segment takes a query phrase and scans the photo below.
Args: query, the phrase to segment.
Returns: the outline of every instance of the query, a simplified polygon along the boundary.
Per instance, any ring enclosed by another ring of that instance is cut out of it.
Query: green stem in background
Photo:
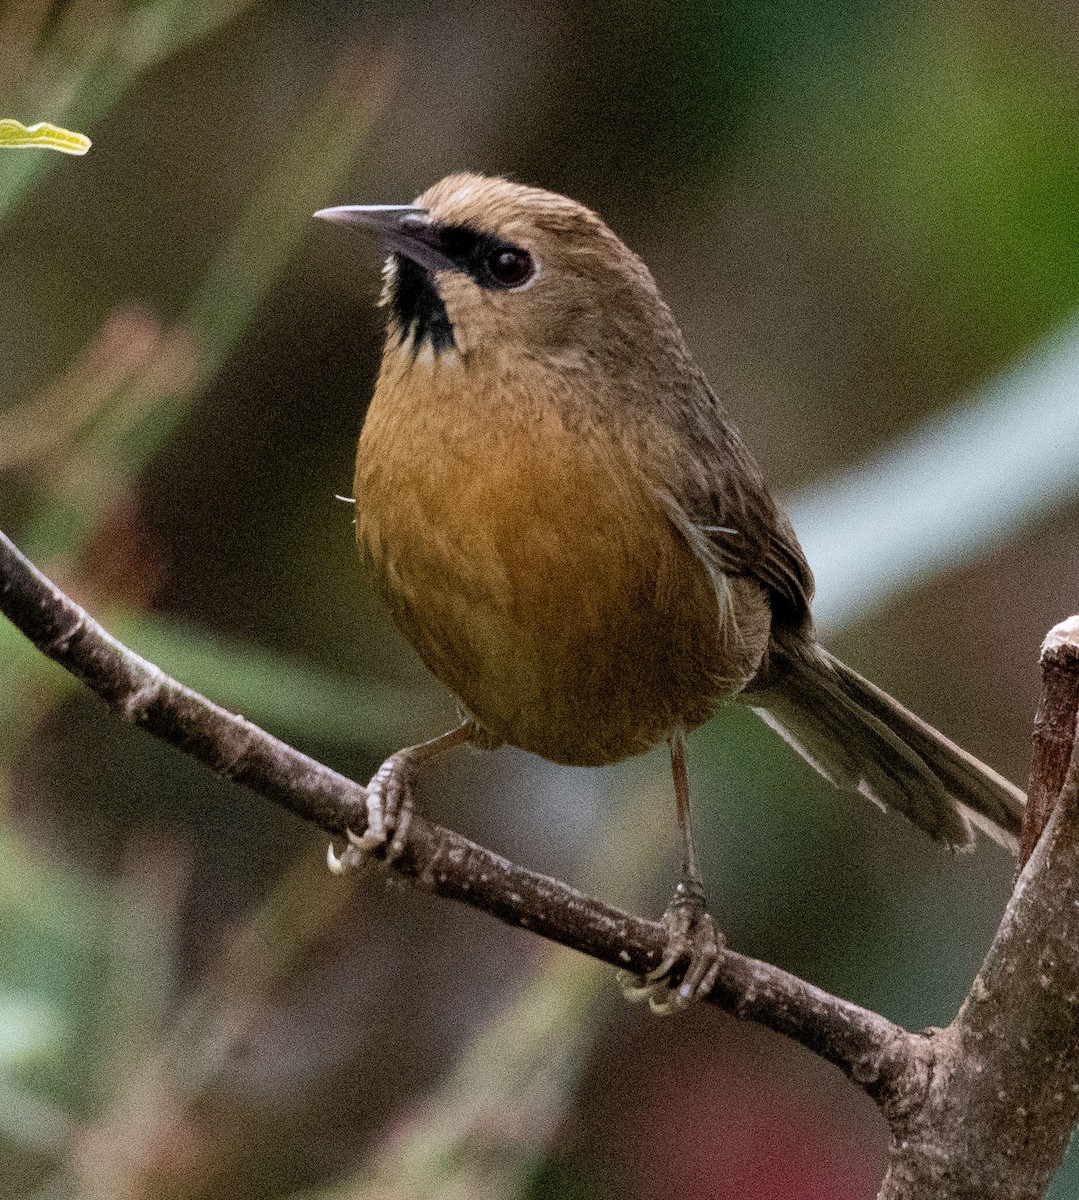
[[[141,74],[187,46],[215,32],[248,6],[251,0],[213,0],[196,6],[183,0],[152,0],[148,3],[104,4],[90,0],[74,0],[65,6],[49,34],[41,37],[42,15],[19,14],[17,8],[3,18],[5,38],[13,42],[21,37],[33,47],[21,77],[0,80],[7,107],[32,117],[39,114],[71,122],[85,128],[93,127]],[[0,221],[7,217],[50,167],[48,156],[0,155]]]
[[[168,439],[195,397],[234,346],[284,260],[309,227],[310,214],[350,171],[392,86],[389,59],[347,51],[322,94],[288,136],[282,153],[188,305],[186,318],[173,330],[162,330],[152,318],[125,316],[73,375],[7,422],[19,441],[0,439],[4,453],[31,460],[43,450],[51,454],[49,486],[29,523],[28,536],[48,558],[74,565],[108,514],[160,446]],[[264,699],[275,705],[269,720],[288,725],[301,708],[285,703],[292,692],[315,700],[300,736],[369,738],[412,734],[418,697],[296,665],[280,664],[246,647],[224,643],[210,649],[188,632],[133,614],[128,619],[136,639],[169,657],[205,665],[213,653],[218,676],[239,690],[225,700],[256,713]],[[148,1033],[157,1034],[168,964],[148,946],[144,916],[120,895],[86,882],[92,902],[54,903],[81,931],[83,958],[108,957],[110,983],[134,1007],[124,1027],[109,1026],[109,1054],[97,1083],[97,1100],[106,1102],[106,1139],[109,1118],[146,1072],[126,1072],[140,1048],[149,1054]],[[73,0],[50,46],[64,35],[78,43],[68,99],[82,111],[101,111],[140,70],[214,28],[244,5],[235,2],[197,7],[176,3],[131,6],[121,14],[103,12],[82,43],[75,36],[78,19],[89,20],[90,5]],[[63,676],[26,657],[5,626],[0,633],[0,759],[7,757],[27,729],[71,689]],[[5,214],[38,176],[29,163],[42,155],[0,155],[0,216]],[[82,987],[83,966],[75,964],[70,975],[57,971],[56,991]],[[48,874],[15,838],[12,849],[32,876]],[[111,75],[108,63],[126,36],[129,71]],[[332,704],[337,725],[318,723]],[[0,898],[5,920],[15,904]],[[24,1130],[18,1141],[30,1144],[33,1131]],[[139,27],[141,47],[129,41]]]
[[[198,394],[232,351],[285,260],[310,228],[310,215],[353,166],[392,90],[394,63],[388,56],[350,50],[344,54],[324,90],[291,133],[278,159],[188,303],[176,336],[187,344],[192,360],[176,369],[180,387],[173,387],[158,358],[148,364],[145,375],[126,380],[81,444],[77,462],[69,472],[69,484],[46,499],[24,533],[23,542],[38,561],[76,560],[108,509],[171,436]]]
[[[523,1194],[550,1149],[573,1098],[580,1072],[588,1062],[592,1041],[619,995],[609,971],[594,960],[553,947],[545,951],[530,974],[501,1008],[494,1010],[440,1081],[420,1100],[411,1102],[404,1121],[391,1116],[389,1137],[372,1151],[353,1177],[331,1189],[309,1192],[293,1200],[456,1200],[510,1200]],[[590,893],[610,894],[621,880],[635,881],[624,901],[635,910],[649,901],[658,847],[671,840],[668,807],[658,799],[670,787],[666,769],[656,771],[636,789],[610,801],[613,811],[597,856],[585,873],[584,885]]]
[[[128,320],[109,343],[124,361],[116,364],[104,352],[75,374],[83,389],[95,391],[92,416],[75,448],[51,473],[49,488],[26,526],[25,541],[37,558],[71,571],[104,519],[152,457],[167,442],[201,390],[234,347],[285,260],[310,228],[310,213],[331,194],[354,165],[393,87],[394,62],[386,55],[352,49],[343,54],[328,83],[289,136],[278,159],[189,302],[178,329],[146,331],[146,320]],[[16,716],[14,730],[25,728],[25,700],[31,685],[42,688],[44,705],[68,689],[58,675],[47,676],[35,661],[17,653],[7,658],[0,679],[0,713]],[[370,712],[392,699],[373,689],[363,707]],[[11,736],[0,738],[0,761],[10,749]],[[11,638],[0,633],[0,648]],[[281,697],[281,687],[266,693]]]
[[[122,1071],[115,1068],[115,1055],[101,1060],[102,1082],[108,1089],[107,1101],[79,1133],[85,1152],[57,1155],[67,1192],[92,1200],[131,1200],[153,1189],[153,1178],[169,1160],[169,1149],[182,1134],[199,1102],[208,1098],[238,1056],[271,1024],[278,991],[304,955],[312,950],[349,898],[349,891],[308,858],[290,868],[277,882],[268,897],[248,911],[234,929],[225,931],[220,946],[192,993],[167,1025],[161,1018],[176,994],[162,986],[166,973],[176,963],[162,957],[158,942],[161,931],[176,941],[177,922],[168,923],[155,937],[137,936],[127,943],[127,961],[117,960],[113,986],[127,984],[132,993],[125,1027],[111,1030],[127,1054]],[[228,1103],[220,1099],[219,1120],[191,1135],[220,1165],[235,1154],[235,1131],[228,1117]],[[188,1194],[184,1167],[198,1175],[198,1165],[182,1159],[167,1170],[174,1192]],[[140,864],[144,883],[149,885],[153,862]],[[140,978],[146,972],[157,977],[157,986]],[[129,913],[146,926],[146,914]]]
[[[341,58],[323,93],[294,127],[278,161],[240,219],[187,308],[181,322],[192,332],[202,358],[203,370],[216,370],[235,344],[288,254],[312,229],[311,213],[338,187],[362,150],[394,89],[397,59],[390,53],[369,47],[349,49]],[[163,431],[155,419],[150,450],[156,449],[171,430],[171,424]]]

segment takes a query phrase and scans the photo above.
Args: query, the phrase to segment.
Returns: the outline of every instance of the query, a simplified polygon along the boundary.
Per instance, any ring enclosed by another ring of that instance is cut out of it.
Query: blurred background
[[[448,726],[454,707],[391,628],[356,560],[351,527],[352,456],[380,353],[379,252],[364,239],[310,221],[314,208],[340,202],[403,202],[460,167],[510,175],[584,200],[648,261],[701,363],[791,512],[819,578],[819,618],[831,648],[1002,772],[1025,780],[1042,636],[1079,605],[1079,12],[1065,1],[933,3],[505,3],[8,0],[0,8],[0,116],[57,122],[90,134],[95,147],[81,160],[23,150],[0,153],[0,526],[111,630],[184,681],[360,780],[396,747]],[[122,725],[0,624],[0,1193],[6,1198],[518,1197],[581,1200],[869,1200],[884,1173],[887,1133],[872,1104],[829,1067],[779,1038],[708,1010],[661,1022],[621,1002],[610,971],[377,876],[339,881],[324,871],[324,837]],[[746,712],[731,710],[692,737],[690,763],[713,903],[730,943],[916,1028],[949,1022],[987,946],[1011,887],[1012,860],[993,844],[953,858],[895,818],[831,792]],[[431,815],[515,858],[641,912],[659,913],[676,875],[673,799],[663,753],[601,771],[567,771],[509,750],[456,756],[425,775],[420,801]],[[1079,1161],[1070,1161],[1051,1195],[1076,1195]]]

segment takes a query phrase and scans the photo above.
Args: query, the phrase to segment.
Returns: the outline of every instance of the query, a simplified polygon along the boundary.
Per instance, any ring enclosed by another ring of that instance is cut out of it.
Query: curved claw
[[[331,843],[327,851],[327,867],[334,874],[339,876],[358,869],[381,854],[390,863],[403,852],[411,815],[413,783],[416,772],[411,751],[401,751],[387,759],[372,778],[366,789],[367,827],[361,835],[347,829],[348,845],[339,857]]]
[[[339,857],[331,844],[327,851],[327,867],[333,873],[339,875],[354,870],[379,857],[390,864],[403,853],[411,820],[413,787],[421,764],[455,746],[476,740],[479,730],[470,720],[447,732],[422,744],[403,749],[386,759],[366,787],[367,828],[361,835],[346,830],[349,844]]]
[[[684,894],[676,894],[675,899],[664,914],[663,923],[668,932],[668,941],[659,964],[642,978],[623,971],[618,973],[618,982],[627,1000],[634,1003],[647,1001],[650,1011],[657,1016],[672,1015],[709,994],[718,976],[723,957],[723,941],[710,914],[704,909],[703,898],[688,902]],[[676,987],[672,985],[672,976],[683,961],[685,966]]]
[[[335,875],[342,876],[357,870],[362,867],[369,857],[372,847],[368,841],[369,831],[359,836],[351,830],[345,830],[348,844],[339,857],[331,841],[327,848],[326,859],[328,869]],[[375,839],[375,847],[382,844],[379,839]]]
[[[638,976],[627,970],[618,970],[616,977],[617,982],[627,1002],[635,1004],[650,1001],[656,990],[656,985],[647,982],[646,977]]]

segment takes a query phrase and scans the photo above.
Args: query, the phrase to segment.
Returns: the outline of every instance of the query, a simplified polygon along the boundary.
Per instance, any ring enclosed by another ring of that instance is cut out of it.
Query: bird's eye
[[[488,256],[485,263],[487,271],[493,283],[500,288],[509,289],[520,287],[531,279],[535,270],[534,260],[527,251],[516,247],[502,247],[492,251]]]

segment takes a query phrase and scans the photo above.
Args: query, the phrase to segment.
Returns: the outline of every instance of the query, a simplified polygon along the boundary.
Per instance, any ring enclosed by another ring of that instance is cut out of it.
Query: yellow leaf
[[[85,154],[91,145],[90,139],[84,135],[44,122],[27,127],[12,119],[0,119],[0,148],[47,148],[70,154],[79,155]]]

